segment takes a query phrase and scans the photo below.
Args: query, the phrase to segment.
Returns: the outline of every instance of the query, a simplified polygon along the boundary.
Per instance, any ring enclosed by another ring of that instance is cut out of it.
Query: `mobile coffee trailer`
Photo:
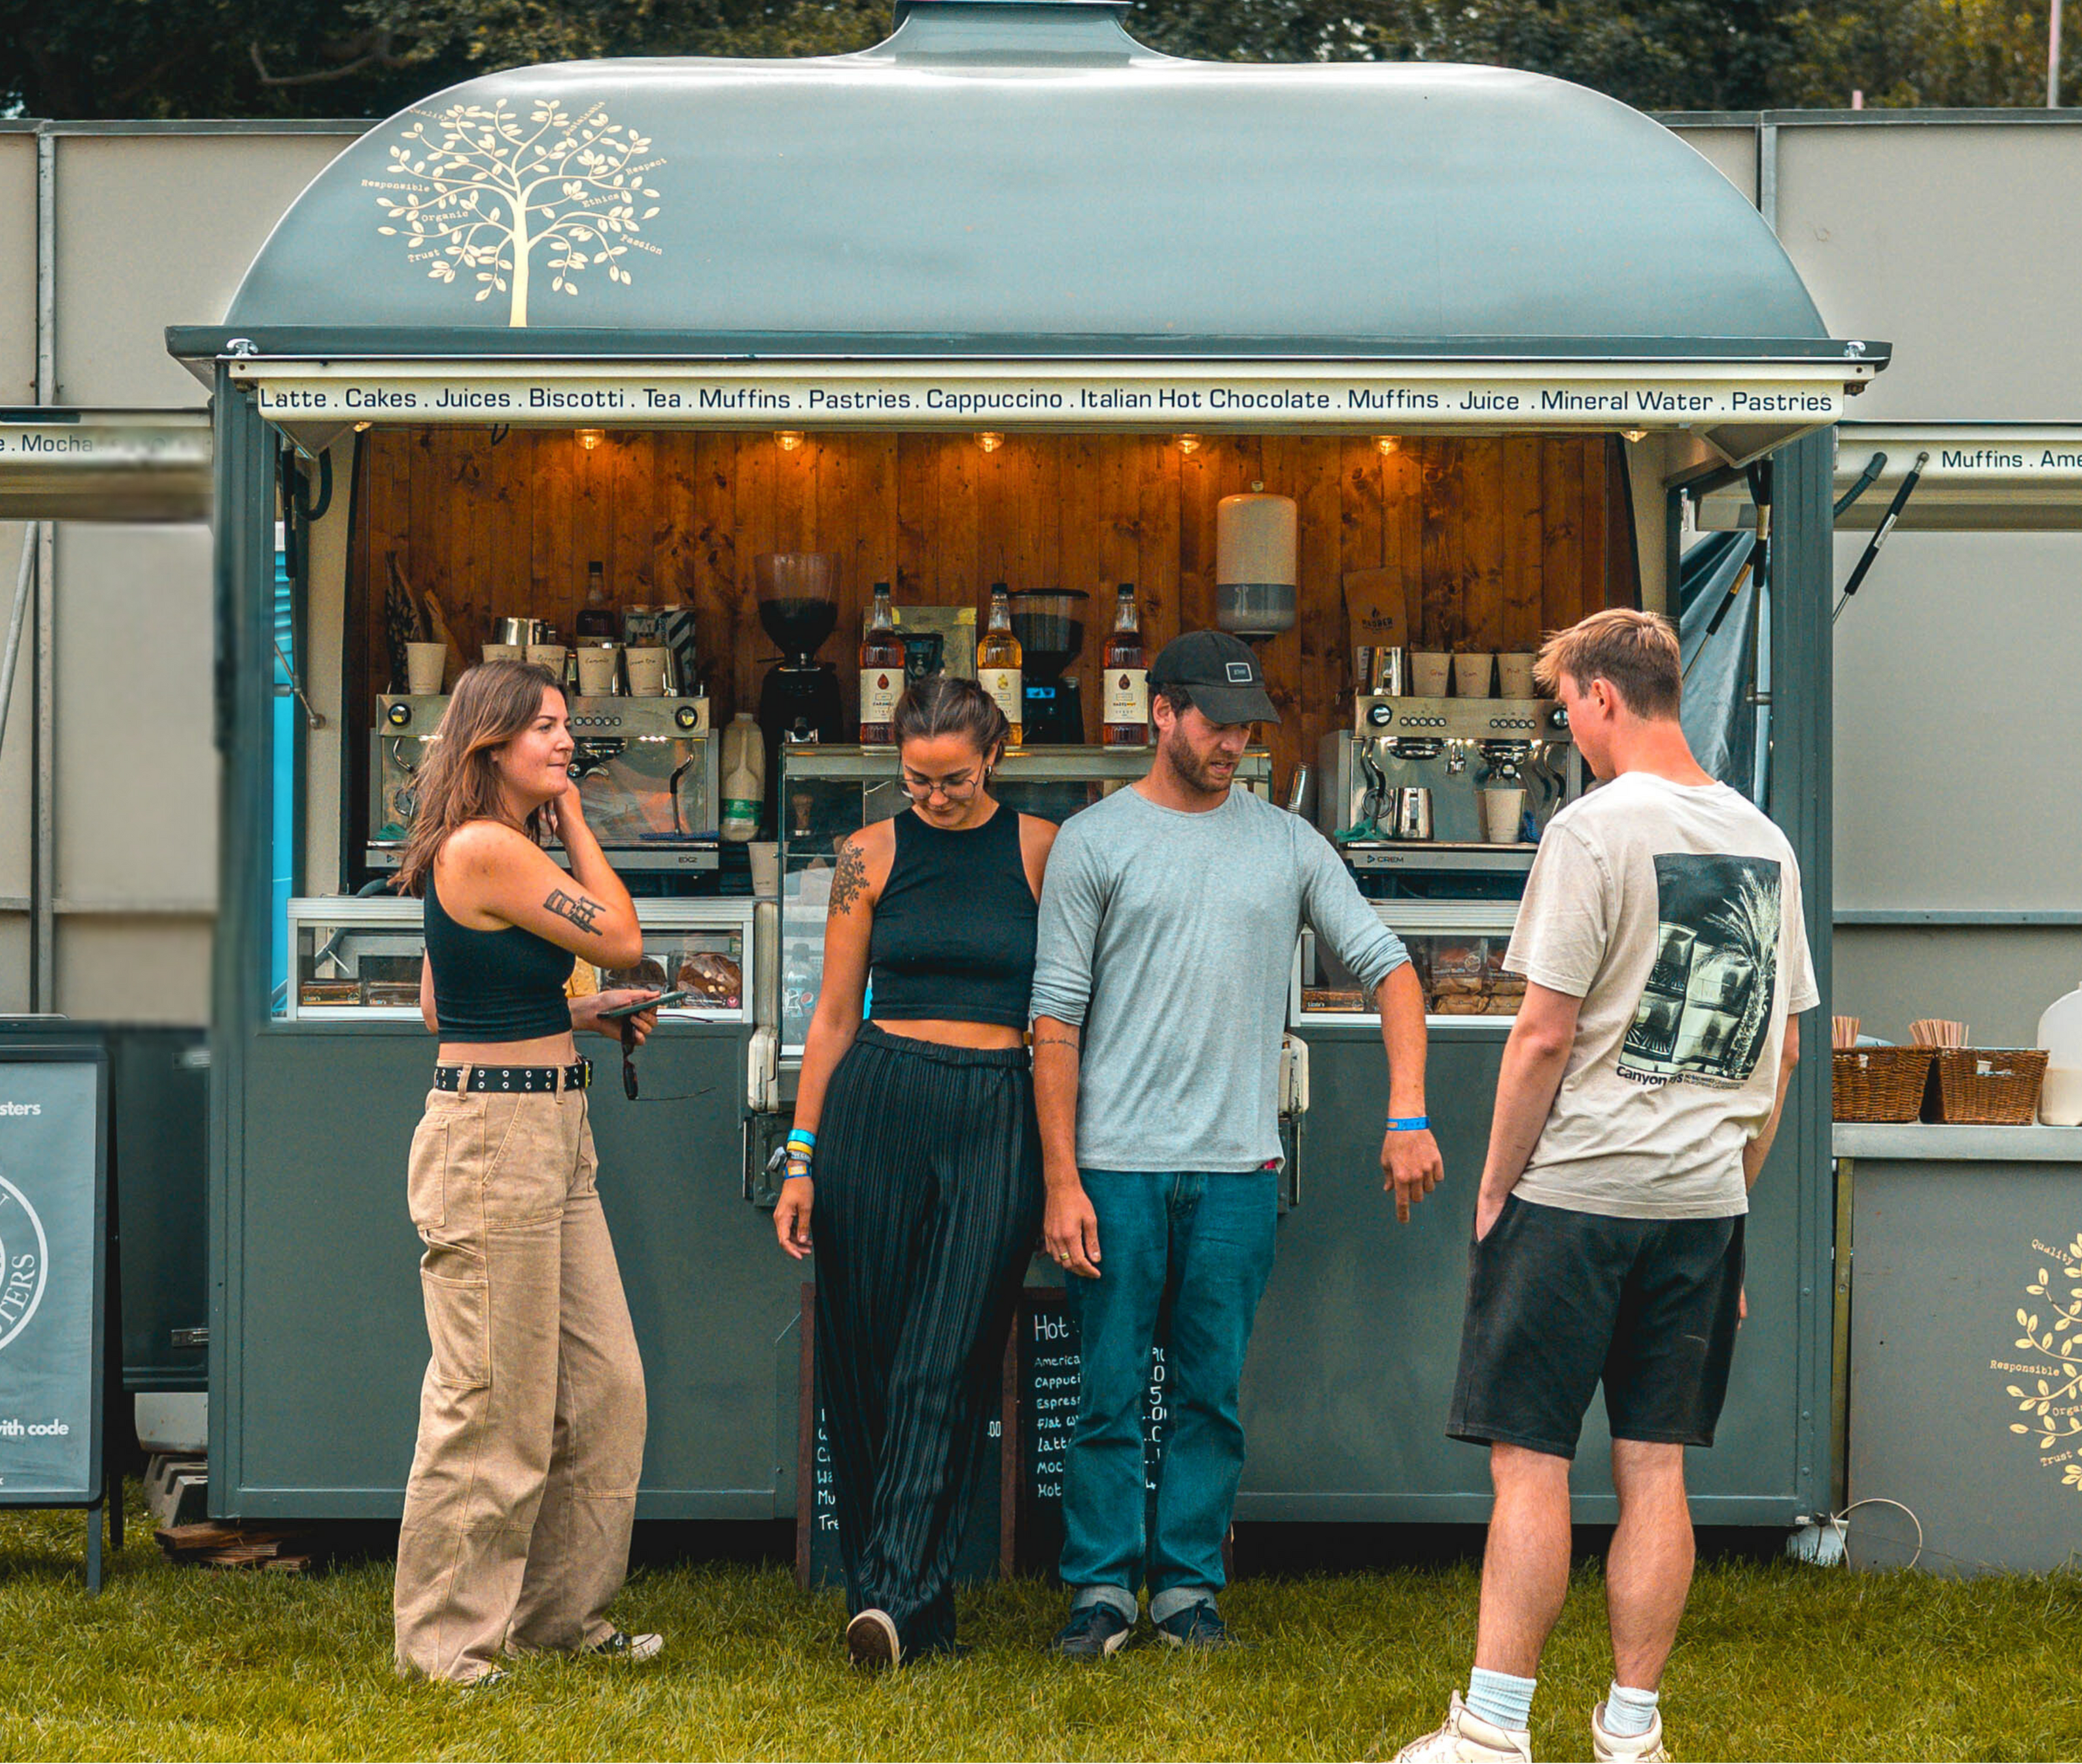
[[[224,913],[217,956],[212,1197],[212,1498],[225,1516],[390,1516],[398,1512],[426,1346],[402,1175],[432,1051],[405,990],[419,960],[415,908],[355,895],[385,876],[386,823],[429,708],[386,673],[400,578],[440,599],[461,663],[516,618],[572,628],[595,561],[617,603],[692,610],[702,694],[678,682],[692,726],[635,730],[645,700],[579,699],[611,799],[651,812],[624,846],[661,972],[727,948],[745,985],[729,1010],[667,1019],[641,1056],[646,1101],[595,1090],[604,1189],[650,1378],[643,1517],[773,1519],[799,1502],[801,1271],[774,1248],[759,1167],[786,1113],[831,838],[899,805],[888,749],[782,749],[780,901],[757,901],[715,849],[701,743],[755,698],[754,562],[762,553],[837,553],[842,645],[879,580],[908,606],[978,606],[988,584],[1136,592],[1148,645],[1214,622],[1216,503],[1257,487],[1297,503],[1298,620],[1262,652],[1283,720],[1250,776],[1284,800],[1299,762],[1343,772],[1389,719],[1415,732],[1382,754],[1433,770],[1442,816],[1472,776],[1538,747],[1545,800],[1580,786],[1551,705],[1390,698],[1359,679],[1343,603],[1355,577],[1393,581],[1414,649],[1514,652],[1601,605],[1664,603],[1678,538],[1673,485],[1760,462],[1772,471],[1771,801],[1805,864],[1810,936],[1828,984],[1830,428],[1886,350],[1832,339],[1764,222],[1697,154],[1625,107],[1551,80],[1486,68],[1189,63],[1137,45],[1112,1],[908,0],[888,41],[862,54],[790,62],[655,61],[516,70],[441,94],[350,146],[287,213],[220,326],[169,334],[212,390],[217,428]],[[1429,1083],[1449,1185],[1400,1230],[1380,1191],[1380,1035],[1297,955],[1290,1167],[1278,1259],[1246,1380],[1244,1520],[1471,1521],[1487,1513],[1481,1454],[1443,1440],[1474,1191],[1507,1015],[1439,1014]],[[1782,1526],[1827,1500],[1831,1201],[1826,1061],[1804,1065],[1751,1226],[1751,1318],[1721,1445],[1694,1472],[1703,1521]],[[1448,841],[1347,848],[1383,917],[1439,961],[1441,938],[1493,969],[1532,849]],[[298,731],[293,801],[270,798],[276,483],[289,483],[301,690],[326,727]],[[1074,808],[1144,769],[1143,749],[1029,747],[1004,772],[1007,796]],[[1578,1515],[1612,1516],[1597,1418],[1586,1434]],[[285,835],[297,867],[286,915],[270,910],[267,855]],[[1097,737],[1096,641],[1081,656],[1083,735]],[[331,507],[297,530],[329,469]]]

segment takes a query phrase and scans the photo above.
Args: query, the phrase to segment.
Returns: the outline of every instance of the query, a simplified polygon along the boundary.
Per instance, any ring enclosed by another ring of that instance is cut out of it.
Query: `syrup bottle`
[[[1005,715],[1011,728],[1006,747],[1015,750],[1022,745],[1023,690],[1022,646],[1012,630],[1007,585],[1001,581],[992,585],[987,628],[977,651],[977,678],[980,685]]]
[[[859,741],[862,745],[893,744],[893,711],[905,684],[905,651],[896,627],[888,581],[875,583],[872,610],[859,649],[860,709]]]
[[[1149,709],[1147,650],[1140,630],[1133,584],[1126,582],[1119,586],[1115,627],[1103,648],[1102,746],[1147,745],[1148,741]]]

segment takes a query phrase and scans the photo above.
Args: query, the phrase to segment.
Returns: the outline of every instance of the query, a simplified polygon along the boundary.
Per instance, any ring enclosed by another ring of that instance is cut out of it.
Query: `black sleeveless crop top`
[[[459,925],[441,907],[431,865],[426,875],[424,912],[424,942],[432,976],[439,1035],[446,1040],[490,1043],[519,1041],[567,1032],[573,1027],[564,987],[574,968],[573,955],[532,931],[516,926],[487,933]]]
[[[983,825],[959,832],[939,829],[908,809],[894,818],[895,859],[875,910],[870,938],[871,1019],[877,1021],[936,1020],[982,1023],[1026,1029],[1035,960],[1039,905],[1024,869],[1018,813],[1001,804]]]

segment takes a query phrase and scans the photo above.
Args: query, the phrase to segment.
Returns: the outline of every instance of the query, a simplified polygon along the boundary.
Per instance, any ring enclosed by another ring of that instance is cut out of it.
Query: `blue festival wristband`
[[[1388,1117],[1385,1123],[1387,1130],[1401,1132],[1427,1130],[1429,1125],[1428,1115],[1402,1118]]]
[[[787,1142],[792,1144],[799,1142],[814,1147],[816,1142],[816,1133],[810,1129],[796,1127],[791,1128],[787,1136]]]

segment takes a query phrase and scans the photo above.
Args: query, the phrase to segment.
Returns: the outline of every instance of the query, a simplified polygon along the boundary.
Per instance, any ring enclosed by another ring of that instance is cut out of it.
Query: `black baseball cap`
[[[1183,634],[1163,647],[1150,670],[1148,680],[1152,689],[1174,685],[1188,689],[1194,703],[1210,721],[1219,724],[1279,723],[1279,716],[1266,690],[1256,652],[1238,638],[1220,631],[1201,631]]]

